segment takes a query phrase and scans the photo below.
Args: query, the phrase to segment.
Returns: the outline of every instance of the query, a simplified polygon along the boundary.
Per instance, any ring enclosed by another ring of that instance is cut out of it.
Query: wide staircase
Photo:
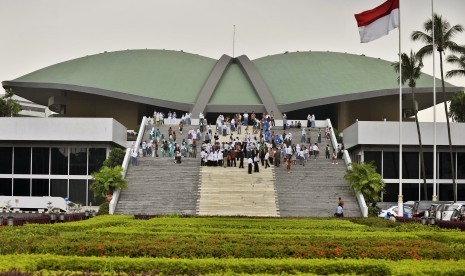
[[[280,167],[265,168],[260,165],[260,173],[247,174],[247,163],[243,170],[236,167],[200,167],[199,154],[201,149],[199,144],[197,158],[183,158],[181,164],[174,164],[173,159],[163,158],[139,157],[139,166],[130,166],[127,173],[128,189],[122,191],[115,213],[123,214],[170,214],[175,213],[192,215],[211,216],[318,217],[332,217],[335,211],[340,196],[344,201],[344,216],[349,217],[361,217],[361,212],[353,191],[344,181],[345,167],[343,160],[338,160],[338,164],[332,164],[331,159],[325,159],[324,146],[331,143],[323,138],[319,145],[321,154],[317,159],[311,159],[305,162],[305,166],[293,165],[289,174],[283,162]],[[308,146],[308,141],[301,143],[301,129],[287,129],[287,133],[291,132],[293,136],[293,143]],[[178,143],[187,138],[187,130],[199,128],[197,126],[185,126],[182,136],[179,132],[177,126],[171,126],[176,133]],[[317,142],[318,127],[310,131],[311,144]],[[156,126],[167,138],[168,126]],[[149,126],[143,140],[148,140]],[[234,137],[239,136],[243,141],[244,131],[241,136],[233,132]],[[282,134],[282,129],[273,129],[278,134]],[[230,137],[220,136],[220,140],[226,140]]]
[[[198,160],[191,158],[184,158],[180,164],[174,164],[173,159],[164,158],[138,157],[139,165],[130,167],[126,176],[128,184],[128,189],[122,191],[116,208],[115,213],[122,214],[170,214],[174,213],[181,214],[192,215],[196,214],[197,195],[199,179],[199,164]]]
[[[274,176],[273,169],[261,167],[259,173],[248,174],[247,163],[244,168],[232,167],[202,167],[201,172],[201,182],[199,186],[199,196],[197,214],[203,216],[271,216],[275,217],[279,215],[276,199],[276,192],[274,184]]]
[[[357,202],[353,191],[349,184],[345,183],[343,178],[346,171],[344,161],[339,159],[337,164],[332,164],[332,159],[325,159],[325,146],[331,142],[324,139],[324,129],[322,129],[322,138],[319,144],[320,154],[315,160],[313,156],[305,162],[305,166],[299,165],[298,160],[296,165],[291,165],[291,171],[289,174],[284,163],[275,170],[277,195],[280,212],[280,217],[330,217],[334,215],[338,202],[340,196],[344,202],[344,216],[349,217],[362,217],[360,208]],[[287,131],[293,133],[293,143],[297,144],[300,140],[301,131],[296,129],[292,129]],[[318,129],[311,129],[311,143],[317,142],[318,133]]]

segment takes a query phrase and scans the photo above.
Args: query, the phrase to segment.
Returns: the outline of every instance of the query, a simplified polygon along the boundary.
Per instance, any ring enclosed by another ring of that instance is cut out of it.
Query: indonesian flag
[[[379,6],[371,10],[368,10],[358,14],[355,14],[359,30],[361,41],[361,43],[366,43],[377,39],[388,34],[392,30],[398,27],[400,23],[399,16],[399,0],[388,0]]]

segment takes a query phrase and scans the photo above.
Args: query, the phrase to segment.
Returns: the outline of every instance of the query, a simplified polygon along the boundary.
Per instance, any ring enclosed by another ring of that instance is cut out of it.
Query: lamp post
[[[50,220],[52,224],[56,222],[56,213],[52,213],[54,212],[50,213]]]
[[[89,210],[86,210],[85,213],[85,219],[89,219],[89,214],[90,216]]]
[[[65,215],[64,212],[60,212],[59,218],[60,222],[62,222],[63,223],[65,219]]]
[[[14,217],[11,215],[10,214],[7,218],[7,225],[10,226],[14,226]]]

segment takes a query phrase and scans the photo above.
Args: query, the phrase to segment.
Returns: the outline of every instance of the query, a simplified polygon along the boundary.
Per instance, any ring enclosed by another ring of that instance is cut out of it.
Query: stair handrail
[[[144,116],[141,123],[136,141],[134,147],[134,151],[135,149],[137,153],[139,149],[139,146],[143,138],[144,133],[148,118]],[[109,214],[114,214],[121,190],[115,190],[113,193],[112,198],[109,204]],[[129,164],[129,163],[131,152],[131,148],[127,148],[126,150],[125,157],[124,157],[122,165],[123,170],[122,174],[124,180]]]
[[[368,207],[367,207],[365,199],[362,193],[354,190],[355,194],[357,200],[362,213],[363,218],[364,217],[368,217]],[[327,119],[327,124],[329,128],[330,126],[330,135],[332,144],[334,149],[338,149],[337,148],[338,143],[334,132],[334,128],[332,126],[330,119]],[[347,170],[352,170],[351,161],[350,155],[349,155],[347,150],[343,150],[342,153],[343,158],[347,167]]]
[[[360,208],[362,212],[362,216],[364,217],[368,217],[368,207],[367,207],[365,199],[362,193],[354,190],[355,192],[356,197],[359,204]],[[348,170],[352,170],[351,161],[350,155],[349,154],[347,150],[343,150],[343,158],[345,162],[348,167],[347,168]]]

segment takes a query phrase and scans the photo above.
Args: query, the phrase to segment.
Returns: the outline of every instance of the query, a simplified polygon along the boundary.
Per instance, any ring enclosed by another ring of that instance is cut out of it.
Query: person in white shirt
[[[216,166],[214,167],[218,166],[218,153],[219,152],[215,151],[213,153],[213,166]]]
[[[269,151],[267,151],[264,158],[265,160],[265,169],[268,167],[270,167],[269,160]]]
[[[319,149],[317,145],[317,143],[315,143],[312,148],[313,155],[314,159],[316,159],[319,153]]]
[[[252,157],[249,157],[248,160],[248,174],[252,174],[252,167],[253,161]]]
[[[136,149],[134,147],[131,151],[131,162],[133,166],[138,166],[138,162],[137,158],[138,154]]]
[[[248,125],[248,113],[245,112],[243,116],[244,120],[244,125]]]

